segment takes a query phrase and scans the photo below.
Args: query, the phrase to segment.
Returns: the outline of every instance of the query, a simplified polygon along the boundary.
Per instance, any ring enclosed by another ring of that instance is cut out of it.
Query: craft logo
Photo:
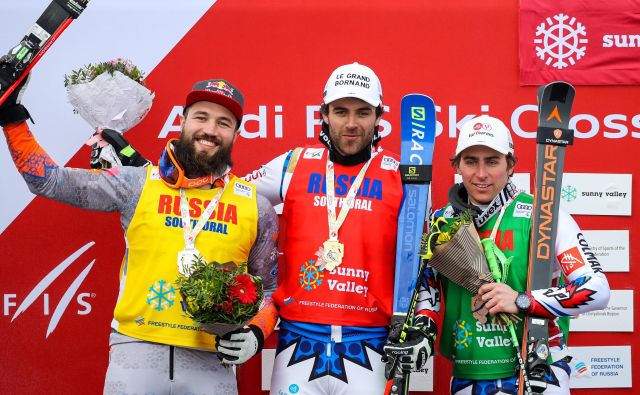
[[[588,40],[585,26],[573,17],[561,13],[547,18],[536,27],[536,37],[534,41],[536,52],[536,56],[543,60],[547,66],[551,66],[559,70],[575,65],[578,60],[585,56]]]
[[[89,315],[93,306],[86,300],[90,298],[95,298],[95,293],[76,293],[90,272],[95,262],[94,258],[74,280],[68,287],[59,301],[50,319],[45,337],[48,338],[50,334],[54,331],[65,312],[75,297],[75,301],[78,306],[76,313],[78,315]],[[43,314],[46,316],[50,315],[49,309],[50,307],[49,294],[44,291],[78,258],[86,251],[96,243],[92,241],[88,243],[70,255],[47,274],[27,295],[17,308],[10,321],[14,321],[42,296],[43,303]],[[3,307],[5,317],[10,314],[10,308],[18,304],[14,301],[17,295],[7,293],[3,295],[4,309]]]
[[[570,202],[575,201],[577,198],[578,192],[576,188],[574,186],[570,185],[565,185],[561,190],[561,199],[569,203]]]

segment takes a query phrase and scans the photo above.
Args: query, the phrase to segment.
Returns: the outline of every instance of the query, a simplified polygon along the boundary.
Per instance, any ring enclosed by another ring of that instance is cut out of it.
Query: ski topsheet
[[[90,0],[53,0],[20,42],[2,57],[0,64],[0,106],[26,76],[53,43],[68,26],[74,20],[83,12]]]
[[[420,264],[419,248],[430,210],[429,196],[432,171],[431,167],[432,163],[435,135],[435,106],[433,100],[427,96],[419,94],[408,94],[401,100],[401,153],[400,168],[404,191],[404,200],[399,214],[396,253],[394,288],[393,313],[389,338],[396,342],[404,340],[403,328],[411,324],[413,320],[413,309],[417,295],[416,288],[419,283],[418,275]],[[393,381],[394,389],[387,393],[395,394],[406,393],[408,384],[408,375],[403,375],[398,372],[393,372],[395,363],[391,361],[388,365],[388,374]]]
[[[553,265],[555,260],[555,244],[566,145],[573,145],[573,131],[568,128],[571,110],[575,93],[573,86],[564,82],[553,82],[539,89],[538,94],[539,120],[537,133],[536,164],[536,174],[529,270],[528,281],[528,291],[551,287]],[[545,373],[548,368],[546,361],[549,354],[548,339],[548,323],[546,318],[527,317],[522,345],[527,367],[527,373],[533,392],[540,392],[546,388]],[[521,376],[519,392],[522,394],[524,390]]]

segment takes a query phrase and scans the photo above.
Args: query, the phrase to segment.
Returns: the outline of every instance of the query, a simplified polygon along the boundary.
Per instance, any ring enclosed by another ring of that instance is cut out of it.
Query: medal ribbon
[[[378,153],[372,147],[372,155],[362,168],[351,186],[346,196],[339,214],[336,219],[337,200],[335,196],[335,182],[334,165],[329,156],[327,152],[326,173],[326,188],[329,234],[329,241],[338,241],[338,232],[353,204],[357,192],[364,178],[364,176],[371,162]]]
[[[229,177],[227,172],[223,178],[224,184],[209,203],[205,209],[202,215],[193,228],[192,229],[188,204],[188,200],[184,188],[180,188],[180,193],[181,197],[180,204],[180,208],[182,220],[182,225],[186,249],[194,249],[195,239],[215,210],[229,182]]]

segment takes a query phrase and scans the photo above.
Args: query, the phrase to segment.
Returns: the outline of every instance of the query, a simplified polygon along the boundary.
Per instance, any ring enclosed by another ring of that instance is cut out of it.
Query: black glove
[[[429,318],[419,314],[414,320],[414,325],[406,330],[407,335],[404,342],[388,342],[384,347],[386,358],[392,361],[396,359],[398,368],[407,373],[421,370],[426,363],[429,357],[433,355],[434,347],[434,342],[437,332],[434,322]]]
[[[109,168],[113,166],[130,166],[141,167],[149,165],[151,163],[140,155],[129,143],[120,132],[110,129],[103,129],[101,132],[102,139],[111,145],[117,156],[112,161],[101,156],[101,152],[104,148],[101,147],[96,143],[92,145],[92,151],[91,155],[90,166],[97,169],[105,168]],[[107,155],[106,158],[112,158],[114,155]]]
[[[217,349],[222,362],[228,364],[238,365],[244,363],[253,356],[261,351],[264,345],[264,336],[261,330],[256,325],[249,325],[230,332],[222,336],[217,339]]]
[[[28,84],[30,77],[29,73],[21,82],[0,106],[0,126],[3,127],[8,124],[21,122],[29,119],[33,122],[29,113],[21,103],[21,99]],[[0,58],[0,71],[2,68],[3,58]],[[0,75],[0,79],[5,79],[6,76]],[[7,90],[3,86],[3,91]]]

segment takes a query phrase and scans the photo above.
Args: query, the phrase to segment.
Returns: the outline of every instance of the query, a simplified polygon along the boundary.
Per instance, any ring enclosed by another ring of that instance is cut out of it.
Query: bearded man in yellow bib
[[[31,116],[20,102],[26,83],[12,94],[0,107],[0,121],[15,164],[33,193],[85,209],[120,213],[126,242],[126,249],[120,272],[120,288],[111,326],[109,366],[107,370],[104,393],[205,394],[237,394],[235,375],[229,365],[242,363],[259,351],[275,325],[277,315],[271,303],[271,292],[276,288],[278,219],[270,203],[257,193],[254,186],[231,174],[231,153],[243,115],[243,96],[235,86],[221,78],[196,83],[186,98],[179,139],[170,140],[159,161],[159,166],[135,167],[119,167],[101,171],[59,167],[37,143],[26,122]],[[199,325],[185,315],[180,294],[172,284],[177,278],[180,258],[198,253],[207,261],[247,263],[248,272],[263,277],[266,304],[245,327],[217,339],[200,329]],[[160,289],[166,297],[161,301],[147,297],[151,289]]]

